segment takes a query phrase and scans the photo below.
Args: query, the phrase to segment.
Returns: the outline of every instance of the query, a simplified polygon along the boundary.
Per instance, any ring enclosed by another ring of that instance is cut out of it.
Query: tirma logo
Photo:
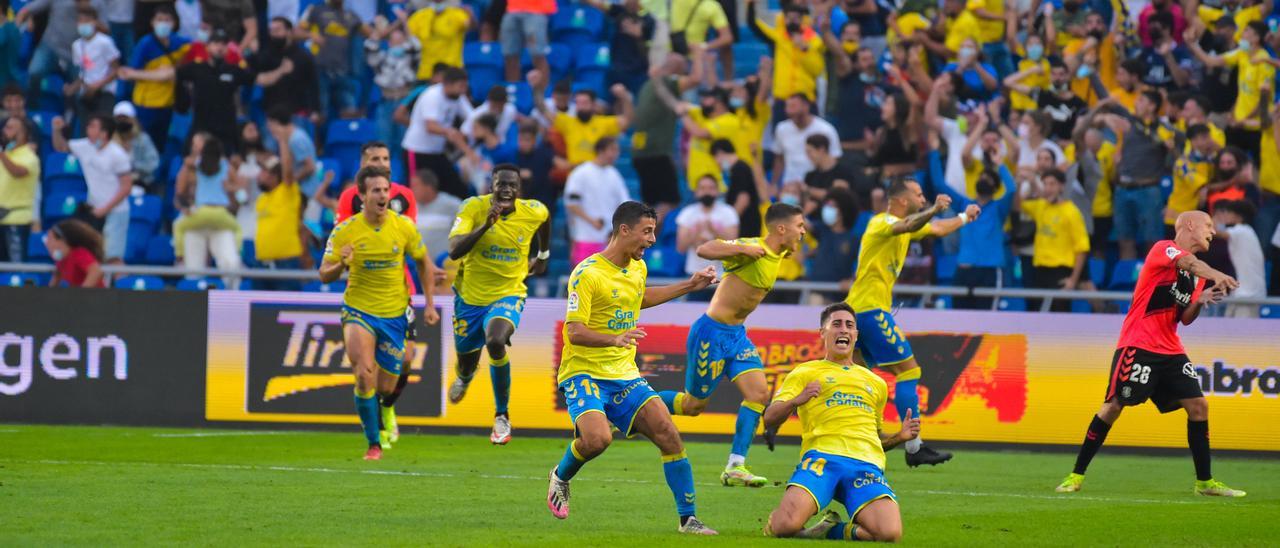
[[[1196,367],[1202,391],[1207,395],[1223,396],[1228,395],[1241,395],[1248,396],[1256,392],[1272,397],[1280,395],[1280,368],[1275,367],[1231,366],[1219,360],[1214,362],[1212,368],[1204,367]]]
[[[111,369],[110,375],[117,380],[126,380],[128,375],[128,351],[126,342],[115,335],[107,335],[100,337],[87,337],[82,341],[64,333],[58,333],[38,342],[35,337],[8,332],[0,335],[0,394],[11,396],[21,395],[30,388],[34,380],[37,362],[45,375],[55,380],[71,380],[83,375],[87,379],[97,379],[102,376],[104,364]]]

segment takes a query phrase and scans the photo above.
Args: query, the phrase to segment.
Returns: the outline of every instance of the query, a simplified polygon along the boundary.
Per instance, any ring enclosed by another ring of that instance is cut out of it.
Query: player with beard
[[[511,381],[511,367],[507,349],[520,320],[527,291],[525,277],[545,272],[549,256],[550,225],[548,208],[536,200],[519,199],[521,183],[519,167],[511,164],[500,164],[494,168],[491,182],[492,193],[467,199],[462,205],[449,235],[450,258],[462,262],[453,286],[455,292],[453,326],[457,358],[456,377],[448,393],[450,403],[457,404],[462,400],[478,368],[481,349],[487,349],[490,360],[490,373],[495,405],[495,419],[490,441],[501,446],[512,438],[508,409]],[[536,234],[538,253],[530,259],[530,250]]]
[[[433,278],[426,250],[413,222],[400,215],[390,213],[390,173],[381,167],[365,167],[356,174],[356,183],[366,205],[362,212],[335,226],[328,240],[319,274],[323,283],[334,282],[349,268],[350,276],[344,295],[341,320],[345,347],[355,375],[355,405],[369,446],[363,458],[378,461],[382,455],[379,430],[378,398],[391,396],[398,379],[404,355],[407,320],[403,308],[409,297],[409,292],[402,278],[406,255],[416,261],[426,299],[424,319],[430,325],[440,320],[432,302]]]

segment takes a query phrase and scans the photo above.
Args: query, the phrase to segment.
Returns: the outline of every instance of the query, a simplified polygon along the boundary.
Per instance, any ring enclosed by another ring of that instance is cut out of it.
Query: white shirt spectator
[[[443,84],[437,84],[429,87],[419,96],[411,112],[409,125],[401,143],[404,149],[415,153],[426,154],[442,154],[447,143],[444,136],[427,132],[427,121],[434,121],[446,126],[452,127],[455,120],[468,118],[473,110],[465,94],[456,99],[450,99],[445,95]]]
[[[1233,266],[1236,272],[1236,278],[1240,285],[1231,295],[1244,298],[1260,298],[1266,296],[1266,283],[1265,262],[1260,242],[1252,226],[1243,223],[1225,227],[1229,254]]]
[[[516,121],[518,115],[516,107],[512,102],[508,101],[505,104],[500,114],[496,115],[497,121],[496,133],[501,143],[505,141],[506,137],[511,127]],[[460,128],[461,132],[466,135],[471,135],[472,128],[479,117],[487,113],[492,115],[492,107],[489,101],[486,101],[477,107],[472,112],[466,119]]]
[[[1034,168],[1036,165],[1038,151],[1048,149],[1054,154],[1055,164],[1063,164],[1066,160],[1064,151],[1054,142],[1048,139],[1043,140],[1039,146],[1033,149],[1026,139],[1019,139],[1019,155],[1017,167],[1022,168]],[[961,139],[961,147],[965,141]]]
[[[735,209],[722,201],[718,199],[709,210],[696,202],[686,206],[678,213],[675,222],[680,229],[694,228],[709,222],[712,233],[721,234],[730,227],[737,227],[739,223],[739,216]],[[718,261],[712,261],[701,258],[697,255],[696,246],[692,246],[686,252],[685,272],[693,273],[708,266],[714,266],[718,273],[723,273],[722,263]]]
[[[948,151],[944,174],[944,180],[949,187],[962,195],[968,194],[963,163],[963,146],[967,138],[955,119],[942,118],[940,137],[946,144]]]
[[[830,142],[829,151],[832,156],[838,158],[842,155],[839,137],[834,127],[822,118],[813,115],[807,127],[800,129],[790,118],[781,122],[775,127],[772,151],[776,154],[784,154],[785,162],[781,183],[804,180],[804,176],[814,168],[804,151],[808,136],[820,134],[826,136]]]
[[[619,171],[612,165],[602,166],[593,161],[587,161],[574,168],[569,175],[564,190],[566,203],[577,203],[589,217],[604,220],[603,226],[598,229],[590,223],[574,215],[569,215],[569,226],[571,238],[574,242],[606,243],[612,228],[611,223],[613,214],[617,207],[630,199],[625,183]]]
[[[100,149],[92,144],[87,138],[69,140],[68,147],[78,160],[86,182],[88,193],[88,204],[96,208],[110,202],[120,190],[120,177],[131,172],[131,163],[129,154],[116,142],[110,140],[107,145]],[[126,198],[113,208],[112,213],[128,209],[128,202]]]
[[[81,72],[82,81],[88,84],[97,83],[107,76],[110,72],[112,62],[119,61],[121,54],[110,37],[102,33],[98,32],[88,39],[78,38],[72,44],[73,61]],[[103,92],[116,94],[116,80],[113,79],[100,88]]]
[[[437,197],[429,204],[418,204],[418,210],[416,224],[418,230],[429,253],[428,259],[433,261],[435,256],[448,251],[448,234],[461,206],[461,200],[453,195],[443,192],[437,192]]]

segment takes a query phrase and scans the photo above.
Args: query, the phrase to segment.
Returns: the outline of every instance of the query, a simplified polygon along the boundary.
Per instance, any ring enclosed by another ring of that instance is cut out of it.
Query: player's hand
[[[535,257],[534,259],[530,260],[528,267],[528,275],[540,275],[546,272],[547,266],[547,261],[540,260]]]
[[[936,198],[934,206],[934,212],[941,212],[947,210],[950,206],[952,201],[950,196],[946,194],[939,194]]]
[[[921,423],[919,418],[913,417],[910,409],[908,409],[902,422],[902,429],[894,436],[900,444],[901,443],[915,439],[919,436]]]
[[[341,262],[345,265],[350,266],[352,260],[354,256],[354,247],[350,244],[346,244],[340,251],[340,256]]]
[[[595,229],[598,230],[602,229],[605,225],[605,221],[602,219],[594,219],[590,221]]]
[[[977,219],[981,212],[981,208],[976,204],[970,204],[965,208],[965,213],[970,223]]]
[[[1216,271],[1213,275],[1206,277],[1206,280],[1213,282],[1215,288],[1222,287],[1227,293],[1238,288],[1239,286],[1239,282],[1231,276]]]
[[[1222,299],[1226,297],[1228,292],[1221,285],[1216,285],[1211,288],[1202,292],[1197,302],[1205,306],[1212,305],[1219,303]]]
[[[766,252],[763,247],[750,245],[741,245],[739,254],[754,259],[759,259],[765,256]]]
[[[422,318],[427,325],[435,325],[439,322],[440,318],[439,312],[432,306],[424,308]]]
[[[615,336],[612,342],[612,346],[626,348],[637,345],[638,341],[646,337],[646,333],[643,328],[637,328]]]
[[[485,224],[486,228],[494,225],[501,219],[502,209],[495,199],[492,203],[487,215]]]
[[[798,406],[808,402],[819,394],[821,390],[821,384],[817,381],[812,381],[805,386],[801,393],[791,400],[791,403]]]
[[[703,269],[693,274],[690,278],[690,283],[693,285],[691,291],[698,291],[710,286],[718,282],[714,266],[708,266]]]

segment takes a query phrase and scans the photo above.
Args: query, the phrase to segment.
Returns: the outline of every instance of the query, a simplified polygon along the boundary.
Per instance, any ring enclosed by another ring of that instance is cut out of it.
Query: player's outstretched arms
[[[571,322],[566,325],[566,329],[569,343],[577,346],[603,348],[608,347],[620,347],[624,348],[636,345],[640,339],[645,338],[646,334],[643,328],[636,328],[620,334],[615,335],[596,332],[579,322]]]
[[[699,257],[709,260],[722,260],[740,256],[745,256],[754,259],[758,259],[764,256],[766,252],[763,247],[751,245],[739,244],[716,239],[704,243],[697,248],[697,253]]]
[[[1216,304],[1226,297],[1228,292],[1223,285],[1216,285],[1211,288],[1203,291],[1198,299],[1183,310],[1180,320],[1183,325],[1190,325],[1198,316],[1204,306]]]
[[[916,232],[925,226],[933,217],[949,208],[951,203],[951,197],[945,194],[941,194],[936,197],[934,205],[902,219],[897,222],[891,227],[894,235]]]
[[[920,430],[920,420],[916,417],[912,417],[910,409],[907,409],[901,430],[894,434],[879,433],[883,449],[887,451],[898,445],[917,438]]]
[[[934,237],[942,237],[950,234],[976,219],[982,210],[975,204],[971,204],[966,207],[964,212],[957,216],[949,219],[937,220],[931,222],[932,233]]]
[[[340,278],[342,273],[349,265],[353,255],[353,248],[351,244],[347,244],[341,248],[340,260],[336,261],[327,258],[323,261],[319,270],[319,277],[323,283],[330,283]]]
[[[718,282],[714,266],[709,266],[696,272],[687,280],[683,282],[666,286],[646,287],[645,293],[642,299],[641,308],[648,308],[659,305],[692,292],[702,290]]]
[[[1239,287],[1239,282],[1230,276],[1211,267],[1205,262],[1200,260],[1190,253],[1185,253],[1177,259],[1176,264],[1177,268],[1184,270],[1198,277],[1214,283],[1215,286],[1222,286],[1229,291],[1234,290]]]
[[[793,399],[781,401],[775,401],[767,407],[763,416],[763,420],[766,430],[774,430],[787,420],[797,408],[817,396],[821,390],[821,385],[817,380],[807,384],[803,390]]]

